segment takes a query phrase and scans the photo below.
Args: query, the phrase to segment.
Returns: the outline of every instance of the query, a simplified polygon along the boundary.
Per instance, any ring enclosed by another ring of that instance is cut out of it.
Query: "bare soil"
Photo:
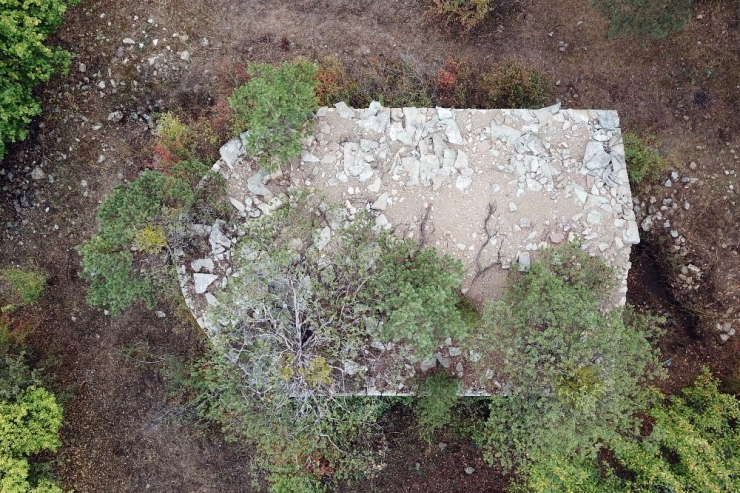
[[[555,95],[565,107],[618,109],[624,129],[656,134],[680,175],[700,178],[701,186],[671,189],[677,199],[690,199],[691,209],[672,219],[687,241],[688,259],[709,273],[700,290],[685,293],[676,282],[675,262],[658,247],[637,251],[629,287],[632,302],[669,315],[674,322],[660,344],[671,378],[662,386],[669,394],[690,382],[702,364],[708,364],[730,389],[738,376],[738,338],[721,346],[712,325],[721,314],[738,313],[738,231],[737,176],[740,141],[740,5],[734,0],[703,0],[695,4],[690,26],[677,35],[643,45],[633,40],[606,38],[607,24],[585,0],[528,0],[495,16],[468,37],[462,39],[422,21],[425,2],[418,0],[355,2],[335,0],[206,0],[195,2],[184,0],[85,0],[70,11],[54,41],[77,55],[69,74],[57,77],[36,92],[45,113],[33,123],[28,141],[11,147],[3,163],[0,254],[3,267],[34,262],[51,275],[46,296],[26,314],[42,321],[30,338],[38,362],[47,368],[51,387],[65,398],[66,421],[55,469],[64,487],[79,492],[117,491],[208,492],[252,491],[248,453],[222,441],[217,431],[204,432],[182,423],[173,413],[159,369],[166,353],[184,358],[202,352],[203,340],[176,302],[159,304],[166,318],[135,308],[114,319],[85,304],[86,285],[78,278],[79,258],[74,249],[94,232],[96,207],[114,185],[134,178],[152,159],[152,133],[147,121],[155,111],[173,110],[184,118],[215,117],[215,107],[243,78],[243,61],[276,62],[301,56],[313,59],[335,54],[351,69],[377,69],[402,58],[421,75],[433,77],[449,56],[485,67],[512,57],[547,73],[555,83]],[[351,491],[503,491],[508,480],[482,463],[480,453],[467,441],[450,439],[444,451],[411,438],[409,415],[398,413],[392,417],[392,439],[387,468],[376,478]],[[39,164],[54,180],[31,180],[30,171]],[[108,114],[123,109],[125,116],[119,124],[107,121]],[[658,186],[644,195],[662,196],[666,191]],[[463,470],[469,464],[477,470],[468,477]]]

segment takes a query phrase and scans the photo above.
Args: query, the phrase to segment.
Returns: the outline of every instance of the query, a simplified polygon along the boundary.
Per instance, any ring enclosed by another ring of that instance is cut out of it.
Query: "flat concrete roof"
[[[462,260],[465,270],[464,291],[477,305],[501,295],[510,268],[526,268],[540,250],[561,244],[576,235],[582,237],[584,250],[601,257],[616,268],[622,281],[613,293],[613,305],[624,305],[631,244],[639,243],[617,112],[606,110],[561,110],[559,105],[537,110],[482,110],[431,108],[385,108],[374,102],[366,109],[355,110],[341,103],[334,108],[320,108],[315,117],[314,134],[303,141],[302,155],[273,176],[256,169],[238,137],[223,146],[215,169],[226,177],[229,198],[240,221],[248,221],[277,207],[290,187],[320,191],[328,202],[341,205],[350,220],[358,210],[369,210],[376,218],[376,224]],[[392,344],[374,343],[367,361],[345,362],[354,370],[364,368],[365,388],[337,388],[335,393],[401,395],[411,392],[406,382],[440,364],[463,379],[463,395],[486,395],[502,388],[495,371],[483,366],[485,349],[459,347],[456,341],[445,341],[431,360],[405,363],[400,375],[382,373],[397,353]],[[232,273],[232,250],[236,244],[238,227],[218,223],[194,227],[209,243],[201,258],[180,257],[179,276],[185,298],[198,322],[213,339],[218,335],[219,327],[206,314]],[[331,236],[337,222],[317,231],[318,241]]]

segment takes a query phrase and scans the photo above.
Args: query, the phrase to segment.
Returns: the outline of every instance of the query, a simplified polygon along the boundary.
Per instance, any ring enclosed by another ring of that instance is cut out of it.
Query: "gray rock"
[[[387,206],[388,197],[388,193],[384,192],[384,193],[380,195],[378,199],[371,205],[371,208],[375,210],[386,210]]]
[[[224,144],[220,149],[220,154],[222,159],[228,166],[228,167],[233,169],[234,166],[239,157],[244,153],[244,149],[242,142],[239,138],[235,138]]]
[[[519,271],[525,271],[529,270],[531,263],[530,252],[526,251],[519,253],[518,257]]]
[[[315,245],[318,250],[321,251],[328,245],[331,239],[331,230],[327,225],[319,233],[315,241]]]
[[[186,50],[181,51],[179,54],[180,59],[187,62],[190,61],[191,57],[189,52]]]
[[[434,354],[436,359],[444,368],[448,369],[449,368],[451,363],[449,358],[445,357],[439,352],[438,352]]]
[[[247,187],[250,192],[254,195],[259,196],[263,196],[272,195],[269,189],[265,187],[264,182],[264,175],[262,172],[258,172],[250,177],[247,181]]]
[[[551,242],[555,244],[559,244],[563,242],[565,239],[565,234],[560,231],[557,231],[549,233],[549,238]]]
[[[652,228],[653,224],[653,220],[651,216],[646,216],[644,220],[641,223],[641,227],[645,232],[649,232]]]
[[[334,105],[337,110],[338,114],[343,118],[348,119],[354,118],[355,114],[355,110],[349,107],[343,102],[339,102]]]
[[[476,470],[472,467],[468,466],[467,468],[466,466],[464,470],[467,475],[472,475],[475,471]]]
[[[35,167],[34,167],[31,173],[31,178],[35,180],[41,180],[46,178],[47,176],[46,174],[41,167],[37,166]]]
[[[449,347],[448,351],[450,357],[456,357],[461,355],[462,354],[462,350],[458,347]]]
[[[123,41],[123,44],[131,45],[135,44],[135,41],[131,38],[130,38],[126,37],[128,38],[123,38],[122,43]]]
[[[240,212],[244,212],[246,209],[245,205],[240,201],[234,198],[230,197],[230,201],[233,206]]]
[[[196,273],[193,275],[194,283],[194,290],[196,294],[200,294],[205,293],[207,289],[219,276],[213,274],[201,273]]]
[[[437,362],[436,358],[429,358],[421,361],[420,366],[422,372],[426,372],[435,367],[436,367]]]
[[[215,267],[213,259],[209,258],[205,258],[201,259],[192,260],[191,265],[193,271],[197,273],[203,271],[207,273],[212,273]]]
[[[472,184],[472,179],[468,176],[459,175],[456,180],[456,181],[455,185],[458,190],[462,192]]]
[[[351,376],[353,376],[363,371],[367,371],[367,367],[350,360],[345,360],[342,364],[345,373]]]
[[[108,115],[107,120],[116,123],[120,122],[123,118],[125,114],[119,110],[112,112]]]
[[[637,227],[637,223],[634,221],[629,221],[627,229],[623,233],[622,239],[624,244],[629,245],[634,245],[639,243],[640,241],[639,231]]]

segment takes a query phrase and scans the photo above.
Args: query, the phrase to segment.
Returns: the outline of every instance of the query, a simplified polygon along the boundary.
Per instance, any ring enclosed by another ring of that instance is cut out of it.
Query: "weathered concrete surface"
[[[304,141],[304,152],[280,173],[270,175],[256,169],[237,138],[222,147],[222,159],[213,166],[227,178],[229,196],[236,213],[245,221],[279,207],[288,185],[321,190],[330,202],[343,204],[349,219],[360,209],[375,213],[377,224],[462,259],[466,269],[465,290],[475,302],[500,296],[509,268],[525,269],[541,249],[557,245],[578,234],[591,254],[601,256],[617,268],[622,282],[613,295],[614,304],[624,304],[631,245],[639,242],[625,162],[618,115],[614,111],[560,110],[558,106],[536,110],[466,110],[401,108],[387,109],[374,102],[368,109],[356,110],[342,104],[317,111],[314,135]],[[202,326],[215,337],[216,327],[209,327],[203,315],[231,273],[230,258],[235,233],[218,224],[197,227],[209,240],[213,264],[200,262],[197,267],[207,266],[208,277],[200,273],[196,289],[193,276],[195,266],[180,265],[181,284],[188,303]],[[472,370],[476,378],[465,378],[468,395],[492,390],[485,380],[494,381],[491,372],[473,368],[480,355],[457,348],[450,342],[431,359],[417,365],[417,371],[427,371],[439,363],[467,377]],[[368,393],[383,392],[375,377],[369,376]],[[407,390],[394,384],[392,394]],[[318,236],[332,234],[327,226]]]

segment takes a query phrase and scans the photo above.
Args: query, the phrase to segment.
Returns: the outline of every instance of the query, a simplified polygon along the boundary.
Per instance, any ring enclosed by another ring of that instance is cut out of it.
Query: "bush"
[[[22,304],[27,304],[32,303],[39,299],[43,293],[46,283],[46,277],[41,271],[30,269],[24,269],[10,268],[0,271],[0,279],[10,284],[16,295],[20,300]]]
[[[235,129],[237,133],[248,131],[245,141],[245,148],[264,170],[274,171],[294,157],[299,155],[301,150],[301,140],[307,133],[307,125],[318,105],[318,101],[315,94],[316,68],[314,64],[301,61],[296,63],[284,63],[278,68],[268,64],[249,64],[248,69],[251,80],[235,90],[228,101],[235,113]]]
[[[679,31],[689,24],[691,16],[691,10],[692,0],[675,0],[666,2],[661,0],[594,0],[595,7],[611,22],[609,37],[633,36],[642,40],[649,38],[658,39],[666,37],[670,33]]]
[[[466,64],[455,61],[452,57],[445,61],[443,67],[438,71],[437,90],[438,104],[444,107],[453,108],[467,108],[472,105],[471,88],[468,87],[471,76],[470,69]]]
[[[316,82],[315,93],[320,105],[326,106],[330,106],[342,101],[351,105],[351,102],[358,89],[357,83],[348,72],[341,60],[335,57],[328,56],[324,58],[318,65],[316,73]]]
[[[315,402],[320,414],[307,415],[296,409],[302,405],[300,400],[287,402],[256,396],[241,369],[219,353],[214,352],[207,357],[192,364],[189,375],[180,381],[188,389],[180,394],[189,396],[186,406],[195,408],[200,417],[219,426],[228,441],[240,443],[250,451],[254,466],[267,473],[271,492],[324,491],[324,487],[333,483],[371,476],[381,470],[384,450],[381,430],[375,424],[388,405],[388,401],[375,398],[321,397]]]
[[[32,92],[37,85],[47,81],[55,71],[67,69],[71,55],[62,49],[48,47],[43,44],[47,37],[61,24],[64,13],[68,5],[75,5],[78,0],[47,0],[42,2],[33,0],[5,0],[0,11],[0,89],[0,148],[0,162],[5,155],[5,143],[16,142],[25,139],[28,133],[27,127],[33,116],[39,114],[41,110],[37,102],[33,99]]]
[[[623,135],[623,140],[625,151],[625,156],[629,180],[635,190],[643,190],[658,178],[661,172],[666,166],[665,161],[657,149],[658,143],[654,137],[640,138],[636,133],[628,132]]]
[[[43,475],[34,472],[33,456],[43,451],[55,451],[60,445],[58,434],[62,421],[62,409],[52,394],[43,388],[37,374],[28,367],[24,351],[16,352],[21,341],[11,337],[12,344],[4,344],[0,340],[0,491],[11,493],[63,493],[59,487]],[[8,325],[13,326],[22,321],[11,320],[5,313],[0,323],[0,339],[4,334]]]
[[[452,29],[461,29],[463,33],[467,33],[481,24],[487,14],[491,9],[492,0],[433,0],[426,13],[428,17],[442,22],[448,27]]]
[[[458,306],[461,300],[459,293],[463,277],[462,262],[447,255],[439,256],[433,248],[421,248],[413,241],[399,242],[389,236],[386,241],[385,250],[378,259],[376,271],[368,284],[368,289],[379,313],[385,321],[382,334],[385,339],[397,342],[404,340],[412,343],[419,357],[428,357],[446,336],[461,340],[466,338],[471,327],[463,318],[463,314]]]
[[[141,263],[141,254],[158,255],[167,244],[173,247],[178,246],[186,234],[183,229],[197,216],[213,221],[209,214],[219,207],[218,202],[223,195],[223,178],[209,171],[207,167],[197,162],[180,161],[172,170],[172,177],[153,171],[146,171],[134,182],[116,187],[111,195],[106,198],[98,209],[99,232],[77,249],[82,257],[82,269],[80,276],[91,281],[87,302],[94,306],[106,306],[116,315],[136,301],[143,301],[149,309],[154,306],[157,284],[163,279],[168,282],[171,278],[156,269],[165,267],[163,261]],[[140,251],[135,253],[131,251],[133,245]],[[205,175],[203,186],[198,185]]]
[[[646,386],[650,379],[663,375],[651,342],[656,336],[655,320],[639,317],[627,309],[601,310],[609,297],[609,286],[613,284],[613,276],[600,260],[590,258],[575,245],[570,244],[561,249],[545,251],[527,273],[518,273],[501,301],[489,305],[484,316],[485,333],[490,334],[490,345],[503,353],[506,397],[491,397],[490,412],[483,439],[486,459],[490,462],[499,461],[506,467],[556,455],[563,457],[593,458],[598,450],[621,433],[631,434],[639,423],[634,414],[644,410],[651,401],[651,394]]]
[[[624,441],[614,448],[621,464],[634,474],[634,480],[630,482],[640,491],[715,492],[740,491],[740,429],[737,422],[740,415],[740,405],[734,396],[718,392],[718,383],[711,376],[707,368],[696,380],[693,386],[683,390],[683,394],[654,407],[650,412],[652,427],[650,435],[638,441]]]
[[[539,108],[547,105],[550,100],[551,85],[546,75],[536,70],[527,68],[517,61],[509,60],[501,64],[497,64],[491,72],[485,73],[482,77],[485,90],[485,96],[486,100],[480,105],[485,108],[502,108],[507,109],[526,108]]]
[[[718,393],[716,382],[705,368],[692,387],[684,389],[682,394],[655,406],[649,411],[650,431],[647,436],[619,436],[608,444],[611,451],[596,458],[582,458],[562,455],[554,451],[552,455],[532,461],[519,471],[522,479],[519,488],[533,493],[569,491],[590,492],[612,491],[616,493],[666,491],[677,493],[738,491],[740,487],[740,430],[736,427],[740,409],[737,399],[730,395]]]
[[[415,402],[414,409],[422,438],[428,442],[431,442],[433,435],[437,430],[450,423],[452,416],[451,411],[459,399],[457,394],[461,385],[458,379],[444,372],[438,372],[424,379],[422,387]]]

